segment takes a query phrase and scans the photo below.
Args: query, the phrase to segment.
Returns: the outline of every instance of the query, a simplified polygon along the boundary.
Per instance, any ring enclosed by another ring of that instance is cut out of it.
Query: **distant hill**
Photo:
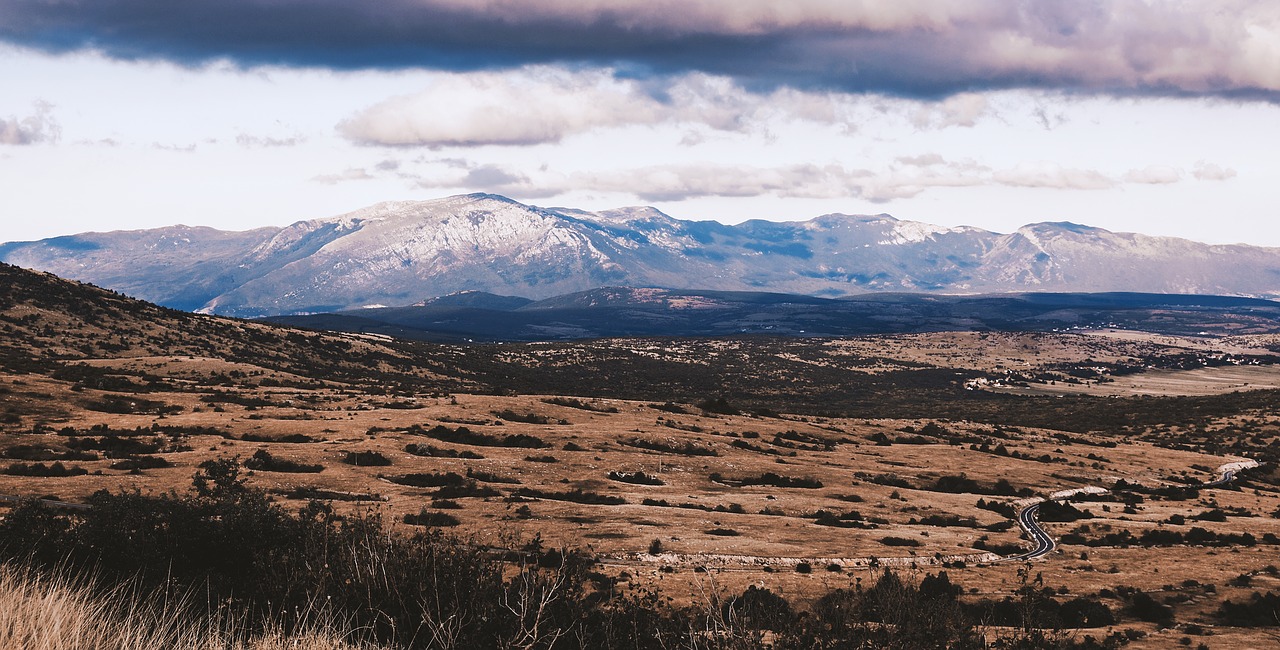
[[[328,314],[270,317],[271,322],[331,330],[382,334],[402,338],[437,341],[532,341],[637,336],[736,336],[740,335],[837,336],[967,330],[1034,331],[1113,327],[1181,335],[1265,333],[1280,333],[1280,302],[1238,297],[1125,293],[1064,294],[1035,293],[964,296],[882,293],[835,299],[777,293],[675,290],[640,288],[600,288],[533,302],[483,295],[463,300],[445,298],[410,307],[369,309]]]
[[[273,325],[189,313],[157,306],[96,287],[0,263],[0,371],[48,373],[61,371],[83,360],[156,358],[161,357],[210,358],[293,374],[301,378],[362,382],[373,380],[430,386],[437,377],[430,369],[443,367],[444,361],[423,353],[421,345],[411,349],[388,342],[362,340],[348,335],[311,332]]]
[[[1205,398],[1101,400],[1087,396],[1042,397],[967,390],[968,380],[1004,378],[1007,373],[952,365],[976,351],[1010,346],[1034,361],[1027,374],[1093,372],[1100,365],[1118,372],[1144,367],[1195,368],[1226,359],[1214,340],[1191,346],[1047,332],[886,337],[838,342],[809,336],[841,328],[872,332],[995,328],[1032,329],[1126,323],[1220,332],[1275,331],[1275,303],[1239,298],[1138,295],[1011,295],[978,297],[877,294],[842,300],[753,292],[600,289],[502,310],[450,305],[360,310],[352,313],[282,318],[308,325],[399,334],[407,338],[460,340],[479,333],[541,341],[495,345],[454,345],[319,331],[176,311],[50,275],[0,263],[0,395],[0,424],[23,430],[62,419],[77,408],[145,407],[150,393],[294,401],[297,392],[320,389],[360,393],[380,404],[411,404],[402,400],[456,393],[557,395],[691,403],[722,395],[745,407],[810,413],[856,413],[859,417],[946,418],[1087,431],[1138,421],[1164,421],[1171,408],[1198,418],[1224,409],[1265,408],[1276,401],[1274,391]],[[663,336],[548,343],[545,339],[619,335],[643,330]],[[1234,357],[1234,361],[1275,364],[1273,355],[1257,352]],[[670,338],[674,333],[732,334],[745,327],[749,336]],[[1253,350],[1275,350],[1274,337],[1260,337]],[[413,320],[433,311],[449,326]],[[922,345],[936,356],[916,356]]]
[[[184,226],[137,231],[81,234],[0,245],[0,261],[90,282],[177,309],[248,317],[352,310],[372,306],[401,307],[456,293],[433,304],[460,308],[507,309],[515,302],[495,303],[489,294],[538,300],[609,286],[728,291],[761,291],[834,298],[882,292],[965,294],[1016,292],[1132,292],[1280,296],[1280,248],[1208,245],[1180,239],[1113,232],[1067,222],[1031,224],[1006,235],[969,227],[947,228],[880,215],[860,216],[833,214],[796,222],[749,221],[736,225],[675,219],[647,206],[601,211],[534,207],[496,195],[474,194],[427,201],[383,203],[344,215],[240,233]]]

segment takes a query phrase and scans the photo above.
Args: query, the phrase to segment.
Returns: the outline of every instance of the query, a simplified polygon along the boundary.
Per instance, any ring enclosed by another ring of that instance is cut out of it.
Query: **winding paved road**
[[[1056,541],[1041,527],[1036,519],[1036,513],[1044,502],[1054,500],[1069,500],[1071,496],[1047,499],[1027,505],[1017,512],[1017,523],[1035,545],[1033,549],[1024,553],[1004,558],[1006,562],[1035,560],[1049,554],[1058,547]],[[1241,469],[1258,466],[1257,461],[1247,460],[1225,465],[1218,469],[1222,473],[1218,479],[1200,484],[1199,488],[1214,488],[1223,486],[1235,480],[1236,472]],[[1094,492],[1095,495],[1111,491],[1107,490],[1103,492]]]
[[[1039,502],[1025,507],[1017,513],[1018,524],[1035,544],[1033,549],[1025,553],[1005,558],[1004,561],[1027,561],[1042,557],[1053,551],[1057,546],[1056,541],[1041,527],[1034,517],[1043,502]]]

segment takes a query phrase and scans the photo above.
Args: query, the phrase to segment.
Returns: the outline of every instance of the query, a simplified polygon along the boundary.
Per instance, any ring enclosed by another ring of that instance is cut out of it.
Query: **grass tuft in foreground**
[[[330,628],[327,624],[336,619],[317,611],[306,622],[287,634],[276,624],[245,626],[223,609],[200,614],[188,598],[146,598],[135,583],[106,587],[94,581],[73,577],[68,570],[43,572],[8,564],[0,565],[0,647],[33,650],[136,650],[146,648],[179,650],[375,650],[378,646],[357,641],[358,633]]]

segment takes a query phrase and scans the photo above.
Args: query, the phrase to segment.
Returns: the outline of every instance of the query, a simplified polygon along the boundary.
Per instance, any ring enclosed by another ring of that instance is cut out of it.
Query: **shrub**
[[[468,450],[457,451],[459,450],[437,448],[436,446],[411,443],[404,448],[406,452],[414,455],[428,457],[454,458],[471,459],[483,459],[484,457]]]
[[[719,456],[717,451],[699,446],[687,441],[680,445],[672,445],[661,442],[634,438],[627,441],[623,441],[622,444],[651,451],[688,456],[701,456],[712,457]]]
[[[52,461],[56,460],[75,461],[92,461],[99,460],[100,456],[95,453],[71,449],[64,451],[59,451],[42,446],[21,444],[11,446],[3,451],[3,457],[17,460],[36,461]]]
[[[183,410],[181,406],[167,404],[163,402],[141,398],[135,395],[108,394],[97,400],[91,401],[84,406],[89,410],[115,414],[142,414],[165,415],[179,413]]]
[[[750,629],[783,631],[794,622],[795,616],[791,604],[783,597],[774,593],[766,588],[750,585],[740,596],[726,601],[723,606],[723,612],[726,620],[740,621],[746,627]]]
[[[464,444],[476,446],[483,446],[517,448],[544,448],[550,445],[538,437],[524,434],[512,434],[500,436],[474,432],[466,427],[451,429],[442,425],[438,425],[428,430],[414,424],[406,431],[411,434],[420,435],[457,444]]]
[[[241,440],[246,442],[269,443],[279,443],[302,444],[320,442],[321,439],[308,436],[304,434],[290,434],[274,437],[251,433],[246,433],[241,435]]]
[[[819,510],[814,514],[815,524],[826,526],[848,528],[862,528],[866,526],[862,523],[863,517],[858,511],[851,510],[843,514],[838,514],[825,510]]]
[[[976,520],[973,516],[963,517],[953,514],[932,514],[920,518],[919,524],[928,526],[945,527],[959,527],[976,528],[977,524]],[[1001,524],[1007,524],[1012,525],[1012,522],[998,522]]]
[[[244,463],[245,467],[251,470],[289,473],[317,473],[323,471],[323,465],[317,464],[307,464],[276,457],[265,450],[258,450],[248,459]]]
[[[453,472],[445,473],[414,473],[391,477],[383,477],[394,483],[414,487],[428,487],[461,486],[469,482],[467,478]]]
[[[945,475],[938,478],[933,484],[925,486],[923,489],[934,491],[950,493],[982,493],[982,488],[978,482],[969,478],[964,474],[957,475]]]
[[[715,398],[705,399],[697,404],[698,408],[707,413],[714,413],[728,415],[737,415],[741,414],[741,410],[728,402],[724,397],[717,397]]]
[[[1087,510],[1079,510],[1067,502],[1051,501],[1044,501],[1036,512],[1039,519],[1046,522],[1071,522],[1083,519],[1089,519],[1095,516]]]
[[[892,473],[872,475],[861,472],[855,475],[860,479],[876,484],[890,487],[905,488],[909,489],[913,487],[909,481]]]
[[[78,451],[89,450],[97,450],[112,458],[131,456],[139,454],[152,454],[164,451],[164,442],[158,437],[141,438],[109,435],[98,437],[74,437],[69,439],[66,444],[70,449]]]
[[[507,477],[481,470],[476,470],[472,468],[467,468],[467,477],[478,481],[490,483],[515,484],[520,484],[521,480],[511,477]]]
[[[329,490],[308,486],[300,486],[283,492],[286,498],[300,500],[339,501],[349,502],[372,501],[382,501],[385,499],[378,493],[352,493]]]
[[[1157,601],[1145,592],[1137,591],[1131,595],[1128,611],[1131,615],[1140,620],[1155,623],[1163,628],[1173,624],[1174,617],[1172,608]]]
[[[351,451],[346,453],[342,460],[343,463],[356,466],[388,466],[392,464],[391,460],[379,452],[371,450],[366,451]]]
[[[795,488],[814,489],[823,487],[822,482],[816,478],[808,477],[798,477],[782,476],[772,472],[767,472],[756,476],[748,476],[736,479],[727,479],[716,473],[710,475],[710,480],[731,485],[751,486],[756,485],[764,485],[782,488]]]
[[[113,463],[109,468],[115,470],[126,470],[130,471],[171,467],[173,464],[164,458],[156,456],[138,456]]]
[[[552,500],[565,501],[593,505],[621,505],[627,503],[624,498],[612,495],[605,495],[593,492],[586,492],[579,488],[565,492],[559,492],[540,490],[529,488],[520,488],[514,492],[515,496]]]
[[[618,408],[611,406],[602,406],[576,398],[556,397],[541,399],[544,403],[600,413],[618,413]]]
[[[662,404],[648,404],[647,406],[653,409],[676,414],[688,414],[687,410],[681,406],[672,402],[666,402]]]
[[[607,475],[609,479],[621,482],[651,486],[661,486],[665,484],[659,477],[647,474],[641,471],[629,472],[610,471]]]
[[[1280,594],[1268,591],[1264,594],[1256,592],[1251,593],[1245,602],[1235,602],[1231,600],[1225,600],[1221,605],[1217,614],[1221,622],[1225,625],[1244,627],[1274,627],[1280,624]]]
[[[902,547],[917,547],[921,546],[920,540],[895,536],[887,536],[880,539],[880,543],[887,546]]]
[[[1227,513],[1220,509],[1217,508],[1205,511],[1195,515],[1192,518],[1197,521],[1218,522],[1225,522],[1227,519]]]
[[[864,498],[856,494],[831,494],[827,497],[829,498],[852,503],[860,503],[865,501]]]
[[[554,424],[566,425],[570,423],[564,420],[557,420],[535,413],[518,413],[509,409],[492,412],[495,417],[507,421],[541,425]]]
[[[428,511],[424,509],[417,514],[408,514],[404,515],[403,520],[406,524],[430,527],[440,527],[457,526],[461,522],[455,517],[444,512]]]
[[[501,496],[501,492],[487,485],[481,485],[472,480],[459,485],[443,485],[429,495],[436,499],[451,499],[472,497],[477,498],[485,498]]]
[[[4,474],[16,476],[41,477],[63,477],[78,476],[88,474],[87,470],[78,466],[65,466],[60,462],[55,462],[50,465],[42,463],[14,463],[5,468]]]

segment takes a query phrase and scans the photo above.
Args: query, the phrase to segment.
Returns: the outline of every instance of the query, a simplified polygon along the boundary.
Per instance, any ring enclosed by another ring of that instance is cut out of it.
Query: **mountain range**
[[[890,217],[832,214],[797,222],[747,221],[737,225],[676,219],[648,206],[597,211],[529,206],[497,195],[472,194],[425,201],[383,203],[338,216],[240,232],[185,226],[74,235],[0,245],[0,261],[84,281],[173,308],[244,317],[331,312],[369,307],[402,307],[458,292],[477,291],[536,300],[609,286],[787,293],[830,298],[880,292],[967,294],[1010,292],[1144,292],[1268,297],[1280,295],[1280,249],[1238,245],[1209,245],[1181,239],[1114,232],[1067,222],[1029,224],[1007,235],[970,227],[948,228]]]

